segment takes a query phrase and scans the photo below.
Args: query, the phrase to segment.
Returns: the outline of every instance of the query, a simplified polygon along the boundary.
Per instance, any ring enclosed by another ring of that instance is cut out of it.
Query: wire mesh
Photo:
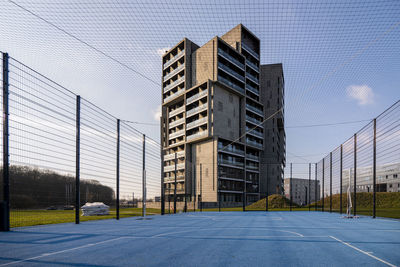
[[[72,222],[74,218],[73,205],[74,201],[75,141],[75,95],[16,60],[10,57],[9,62],[9,125],[10,187],[11,227],[38,224],[66,222]]]

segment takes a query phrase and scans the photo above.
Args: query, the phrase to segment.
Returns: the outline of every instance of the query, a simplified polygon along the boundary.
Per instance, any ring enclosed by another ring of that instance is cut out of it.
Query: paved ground
[[[374,219],[367,217],[355,219],[344,219],[337,213],[305,212],[207,212],[193,213],[148,217],[152,220],[139,220],[135,218],[85,222],[80,225],[64,224],[20,228],[6,233],[0,233],[0,266],[169,266],[359,266],[363,265],[378,266],[400,266],[400,220]]]

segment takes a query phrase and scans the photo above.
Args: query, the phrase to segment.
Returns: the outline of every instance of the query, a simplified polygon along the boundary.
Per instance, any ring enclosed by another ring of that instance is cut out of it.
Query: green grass
[[[39,225],[47,224],[66,223],[75,221],[75,210],[12,210],[10,216],[10,227],[19,227]],[[141,216],[142,212],[142,208],[120,208],[120,218],[130,217],[137,216]],[[116,213],[115,209],[110,209],[110,214],[101,216],[81,216],[79,220],[83,222],[86,221],[94,220],[113,219],[116,217]],[[160,210],[156,209],[146,208],[146,214],[151,215],[160,214]]]

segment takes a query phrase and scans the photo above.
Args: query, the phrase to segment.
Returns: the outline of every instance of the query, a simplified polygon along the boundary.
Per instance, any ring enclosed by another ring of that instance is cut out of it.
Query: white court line
[[[0,266],[7,266],[15,264],[32,260],[45,257],[63,253],[80,249],[88,247],[95,246],[101,244],[118,240],[128,238],[132,238],[130,237],[121,237],[113,239],[112,239],[99,242],[96,243],[92,243],[77,247],[49,253],[45,253],[41,255],[21,260],[9,262],[10,263],[0,264]]]
[[[372,252],[367,252],[360,249],[352,245],[337,238],[333,236],[328,236],[331,238],[341,243],[358,251],[379,261],[387,265],[392,267],[396,267],[396,266],[386,261],[375,256],[370,254]]]

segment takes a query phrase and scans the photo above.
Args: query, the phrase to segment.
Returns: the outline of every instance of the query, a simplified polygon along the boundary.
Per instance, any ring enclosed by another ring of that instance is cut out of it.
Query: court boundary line
[[[396,265],[394,265],[376,256],[369,254],[372,252],[367,252],[356,247],[347,242],[341,240],[333,236],[328,236],[331,238],[349,247],[354,249],[355,250],[360,252],[385,264],[392,267],[396,267]]]

